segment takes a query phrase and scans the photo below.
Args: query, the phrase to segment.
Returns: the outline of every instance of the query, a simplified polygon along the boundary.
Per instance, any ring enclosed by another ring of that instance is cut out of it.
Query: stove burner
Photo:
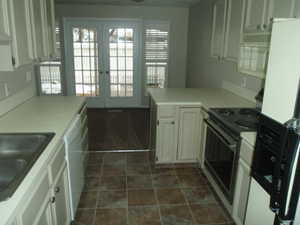
[[[218,113],[219,113],[224,116],[230,116],[234,114],[234,111],[230,109],[218,109]]]
[[[235,123],[239,126],[243,128],[252,129],[256,129],[257,127],[257,123],[253,121],[243,120],[237,120]]]

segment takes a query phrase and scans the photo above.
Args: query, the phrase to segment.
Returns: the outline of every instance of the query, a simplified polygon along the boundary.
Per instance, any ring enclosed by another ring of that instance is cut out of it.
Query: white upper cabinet
[[[300,1],[299,0],[295,0],[295,4],[293,12],[293,16],[297,18],[300,18]]]
[[[269,1],[267,0],[246,0],[246,14],[245,19],[244,32],[262,32],[268,28],[268,17],[269,11],[268,9],[269,5]]]
[[[32,58],[35,59],[42,59],[46,57],[46,53],[44,49],[44,44],[40,44],[45,42],[44,41],[43,35],[44,37],[44,30],[42,20],[43,14],[41,8],[42,10],[42,0],[29,0],[30,2],[30,15],[31,25],[30,27],[32,31],[31,33],[32,39]]]
[[[0,67],[0,71],[12,71],[23,65],[30,64],[36,59],[38,60],[45,59],[47,60],[55,56],[55,33],[54,4],[53,0],[0,0]]]
[[[239,53],[239,47],[240,39],[242,31],[243,9],[243,0],[228,0],[227,15],[227,20],[225,36],[225,46],[224,53],[225,59],[231,60],[233,61],[237,61]]]
[[[278,18],[287,18],[294,17],[294,10],[295,2],[299,1],[297,0],[283,0],[285,1],[279,0],[270,0],[270,7],[271,17]]]
[[[54,1],[52,0],[42,0],[43,2],[43,21],[42,19],[44,26],[44,50],[46,54],[47,57],[50,58],[54,57],[55,53],[55,18],[54,5]]]
[[[211,45],[211,56],[220,59],[223,57],[224,45],[225,32],[226,22],[226,11],[227,1],[221,0],[219,0],[214,3],[213,10],[213,21]]]
[[[28,22],[29,24],[28,15],[28,6],[27,1],[11,0],[1,0],[1,16],[2,16],[0,24],[1,28],[0,29],[2,36],[6,36],[9,40],[6,44],[1,46],[0,58],[6,62],[1,64],[0,71],[11,71],[20,66],[28,64],[32,62],[29,52],[29,44],[30,42],[29,37]]]

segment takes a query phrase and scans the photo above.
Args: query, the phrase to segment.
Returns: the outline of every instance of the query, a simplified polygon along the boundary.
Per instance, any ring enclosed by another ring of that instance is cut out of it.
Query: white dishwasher
[[[68,174],[69,180],[70,196],[70,202],[71,216],[72,220],[74,220],[76,212],[80,198],[81,193],[83,189],[84,181],[84,177],[83,154],[83,149],[81,141],[81,124],[80,115],[77,115],[73,121],[71,125],[65,134],[64,139],[66,151],[66,155]]]

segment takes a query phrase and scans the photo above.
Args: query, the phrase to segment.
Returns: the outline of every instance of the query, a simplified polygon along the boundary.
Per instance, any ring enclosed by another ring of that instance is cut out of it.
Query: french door
[[[138,61],[140,53],[139,52],[139,23],[135,22],[92,20],[88,20],[82,19],[78,20],[72,19],[66,19],[64,24],[65,44],[65,64],[67,91],[68,95],[87,96],[87,102],[89,107],[134,107],[139,106],[141,99],[141,85],[140,70]]]

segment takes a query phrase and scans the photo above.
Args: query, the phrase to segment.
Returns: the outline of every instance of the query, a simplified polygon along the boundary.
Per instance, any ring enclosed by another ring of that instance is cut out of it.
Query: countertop
[[[255,107],[255,103],[247,100],[226,90],[218,88],[171,88],[159,89],[149,88],[148,91],[150,95],[154,100],[157,105],[198,105],[203,107],[207,109],[214,107]]]
[[[14,214],[26,199],[25,193],[29,191],[35,184],[35,182],[46,169],[49,162],[54,154],[56,149],[62,142],[63,135],[75,116],[85,102],[85,97],[61,96],[50,96],[48,97],[34,97],[15,108],[15,109],[0,117],[0,132],[4,133],[13,132],[11,133],[22,132],[54,132],[55,135],[47,147],[33,166],[11,198],[0,203],[0,224],[4,225],[8,222],[12,222],[13,216]]]

